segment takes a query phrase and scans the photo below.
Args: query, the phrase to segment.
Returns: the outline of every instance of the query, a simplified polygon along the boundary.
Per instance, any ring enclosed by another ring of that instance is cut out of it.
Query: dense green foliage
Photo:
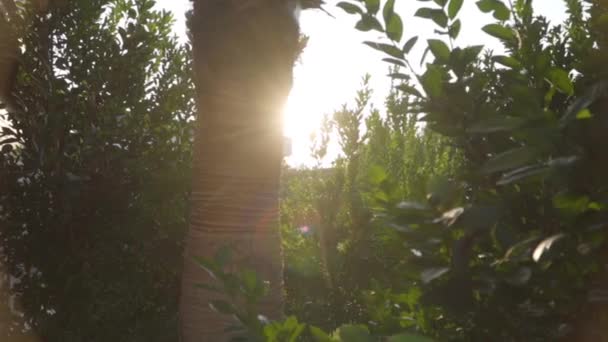
[[[283,185],[282,219],[284,247],[287,267],[286,281],[290,311],[307,322],[332,329],[344,322],[369,320],[368,299],[361,291],[393,283],[395,275],[394,270],[404,252],[395,230],[371,219],[379,201],[384,204],[393,199],[415,198],[422,201],[426,193],[426,184],[457,171],[460,158],[445,138],[416,127],[415,117],[410,114],[409,101],[398,99],[394,90],[387,99],[385,116],[369,104],[371,92],[365,79],[363,89],[358,93],[353,109],[345,106],[328,118],[312,152],[321,160],[330,138],[336,139],[344,153],[328,168],[287,171]],[[383,189],[375,189],[376,182],[387,177],[393,181]]]
[[[187,196],[189,189],[193,108],[193,88],[190,76],[189,48],[178,44],[171,36],[172,20],[170,14],[153,11],[154,0],[84,0],[72,1],[44,16],[37,16],[24,40],[16,95],[19,109],[6,115],[9,126],[3,128],[0,162],[0,191],[1,240],[5,266],[14,280],[11,291],[22,304],[23,322],[15,315],[14,334],[24,326],[34,330],[44,341],[177,341],[177,298],[181,264],[181,244],[187,221]]]
[[[530,0],[478,0],[477,8],[497,20],[482,29],[505,46],[497,55],[479,45],[457,47],[462,0],[419,1],[416,15],[437,25],[436,37],[426,41],[422,71],[417,73],[410,56],[420,43],[394,9],[395,0],[351,0],[337,6],[358,17],[357,30],[382,32],[385,40],[365,43],[380,52],[392,67],[393,87],[382,111],[372,107],[366,78],[351,107],[346,106],[327,117],[312,149],[320,164],[332,139],[340,145],[342,154],[329,168],[284,169],[281,209],[288,319],[272,323],[257,315],[255,304],[264,294],[265,285],[250,271],[227,272],[223,267],[231,253],[222,249],[214,260],[202,260],[200,265],[220,278],[224,288],[206,287],[232,300],[211,302],[216,311],[236,317],[237,327],[250,339],[264,341],[375,341],[388,336],[387,341],[472,340],[601,340],[608,316],[605,306],[608,206],[608,155],[602,150],[608,123],[608,72],[603,65],[608,58],[608,4],[599,0],[567,0],[568,21],[551,27],[546,19],[533,13]],[[0,161],[0,208],[3,259],[25,314],[22,320],[15,316],[14,333],[26,325],[48,341],[177,341],[176,317],[182,234],[186,226],[193,106],[188,46],[180,47],[170,36],[170,16],[152,11],[153,0],[76,0],[44,17],[39,17],[24,40],[17,92],[18,110],[5,116],[11,126],[3,128]]]
[[[605,264],[606,184],[605,176],[608,159],[601,149],[602,133],[606,127],[606,72],[597,64],[608,56],[606,43],[608,6],[600,1],[568,1],[569,19],[565,24],[551,27],[543,17],[533,15],[531,1],[515,1],[510,9],[500,1],[478,1],[477,5],[482,12],[492,13],[499,22],[485,26],[482,30],[504,43],[505,55],[480,54],[481,46],[450,48],[461,24],[457,15],[462,1],[451,0],[420,8],[416,15],[431,20],[445,31],[449,45],[438,39],[429,39],[427,49],[435,58],[417,78],[424,90],[425,96],[403,87],[415,101],[415,105],[429,128],[453,140],[465,157],[462,176],[431,194],[426,203],[411,203],[384,210],[402,229],[405,243],[419,252],[421,262],[426,267],[421,273],[403,272],[404,282],[412,286],[423,283],[420,303],[424,306],[424,323],[416,322],[416,328],[439,338],[522,340],[539,340],[595,336],[606,318],[595,311],[603,300],[596,295],[605,282],[602,270]],[[404,50],[393,51],[380,43],[369,43],[392,56],[396,64],[411,65]],[[384,18],[396,15],[385,7]]]
[[[378,125],[379,116],[372,114],[368,118],[369,136],[359,135],[360,108],[336,113],[334,122],[345,156],[328,172],[308,171],[300,181],[305,183],[289,193],[306,194],[294,198],[307,204],[303,206],[286,202],[284,224],[301,213],[312,214],[314,237],[287,238],[288,261],[304,263],[306,272],[290,274],[287,281],[293,312],[305,321],[327,329],[357,321],[363,325],[343,325],[331,337],[314,326],[307,328],[293,317],[259,329],[246,320],[242,321],[259,340],[282,341],[307,336],[318,341],[375,341],[377,336],[395,335],[389,341],[423,341],[418,333],[441,340],[603,340],[607,314],[604,302],[606,251],[608,155],[603,151],[604,133],[608,127],[608,75],[601,61],[608,60],[608,5],[600,0],[566,1],[569,17],[562,25],[550,26],[545,18],[534,15],[531,1],[480,0],[476,3],[481,12],[491,14],[498,21],[482,29],[504,45],[504,53],[483,52],[483,46],[454,47],[462,23],[458,16],[463,0],[439,0],[421,2],[415,15],[433,21],[438,37],[427,41],[424,57],[434,57],[418,75],[409,56],[419,38],[411,36],[402,47],[397,45],[406,32],[401,18],[394,11],[394,1],[362,0],[337,4],[347,12],[361,17],[356,28],[363,31],[377,30],[386,34],[387,41],[365,43],[387,55],[385,61],[402,69],[392,74],[397,83],[384,124]],[[418,117],[431,132],[422,136],[423,148],[409,140],[403,150],[388,137],[393,133],[403,140],[409,132],[394,129],[391,103],[406,103],[405,117]],[[432,158],[443,154],[435,152],[437,140],[452,143],[457,162],[445,170],[446,162],[421,163],[419,157]],[[445,179],[429,183],[429,176],[414,180],[416,175],[445,174]],[[300,278],[310,277],[315,264],[321,275],[306,283]]]

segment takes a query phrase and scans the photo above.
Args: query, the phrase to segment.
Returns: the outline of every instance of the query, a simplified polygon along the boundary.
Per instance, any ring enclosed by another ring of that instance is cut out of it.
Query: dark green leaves
[[[504,131],[509,131],[517,128],[521,126],[525,121],[524,119],[516,117],[504,116],[494,116],[487,118],[483,119],[475,123],[469,127],[467,131],[471,133],[481,133],[485,134],[493,132]]]
[[[484,164],[481,170],[482,172],[487,174],[516,168],[528,164],[538,156],[538,150],[530,147],[520,147],[499,154],[493,157]]]
[[[402,59],[404,56],[403,57],[403,52],[398,48],[392,45],[383,43],[373,42],[367,41],[363,43],[379,51],[381,51],[393,57],[398,59]]]
[[[495,56],[491,58],[494,62],[513,69],[520,69],[522,66],[520,62],[518,60],[511,56]]]
[[[482,28],[483,31],[490,35],[503,41],[513,43],[517,42],[517,38],[513,30],[509,28],[499,24],[488,24]]]
[[[335,340],[331,338],[331,336],[319,328],[314,326],[310,326],[309,329],[311,334],[316,342],[334,342]]]
[[[359,20],[355,26],[356,29],[366,32],[366,31],[375,30],[382,32],[383,30],[381,23],[374,17],[370,15],[366,14],[364,14],[360,20]]]
[[[443,89],[443,81],[445,74],[443,70],[436,66],[432,65],[428,65],[427,71],[421,76],[421,82],[424,89],[427,94],[433,97],[438,97],[442,95]]]
[[[411,37],[404,45],[402,49],[402,50],[404,54],[408,54],[414,46],[416,43],[418,39],[418,36]]]
[[[430,50],[433,54],[438,62],[443,63],[447,62],[449,60],[450,54],[450,50],[449,48],[443,41],[435,39],[429,39],[428,41],[428,45]]]
[[[350,14],[363,14],[363,10],[358,6],[354,4],[347,2],[339,2],[336,6],[342,9],[346,12]]]
[[[372,14],[376,14],[378,11],[380,7],[380,0],[364,0],[365,5],[368,11],[368,13]]]
[[[455,20],[450,26],[448,31],[449,35],[452,39],[456,39],[458,36],[460,32],[461,28],[461,23],[460,19]]]
[[[457,15],[462,7],[463,4],[463,0],[451,0],[448,7],[448,15],[450,19],[454,19]]]
[[[341,341],[358,342],[374,342],[375,340],[370,333],[367,327],[360,325],[345,325],[340,327],[337,331]]]
[[[402,85],[398,85],[396,88],[406,94],[415,96],[421,98],[423,97],[421,93],[414,87],[406,84],[400,84]]]
[[[481,11],[485,13],[493,12],[494,17],[498,20],[504,21],[510,19],[510,10],[502,1],[498,0],[479,0],[476,4]]]
[[[388,338],[387,342],[433,342],[434,340],[430,338],[423,336],[415,334],[407,333],[402,333]]]
[[[563,127],[577,116],[580,112],[588,107],[596,101],[601,97],[608,93],[608,82],[604,81],[596,83],[589,87],[582,96],[578,97],[567,109],[564,115],[560,121],[560,125]]]
[[[389,38],[394,41],[400,41],[402,37],[403,31],[403,24],[401,19],[399,15],[394,12],[394,4],[395,0],[388,0],[385,4],[383,10],[383,17],[385,22],[386,28],[386,32]]]
[[[549,70],[548,79],[559,91],[568,95],[574,95],[574,87],[570,79],[568,74],[565,70],[557,68]]]
[[[439,27],[446,28],[448,23],[448,18],[444,11],[440,9],[424,8],[419,8],[415,14],[415,16],[423,18],[430,19],[436,23]]]
[[[402,67],[406,67],[406,64],[402,60],[393,58],[383,58],[382,60],[388,63],[395,64],[393,65],[398,65]]]

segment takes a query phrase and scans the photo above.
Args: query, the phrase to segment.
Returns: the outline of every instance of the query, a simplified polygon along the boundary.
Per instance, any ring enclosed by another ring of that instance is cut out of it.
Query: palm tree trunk
[[[281,108],[291,87],[293,64],[298,51],[298,27],[285,0],[195,0],[190,26],[194,54],[198,107],[198,127],[195,135],[193,184],[191,202],[191,222],[186,241],[180,305],[181,331],[183,341],[226,341],[229,337],[224,331],[228,320],[210,309],[208,303],[218,295],[194,287],[201,283],[213,284],[214,280],[195,263],[194,257],[212,257],[217,249],[226,245],[233,247],[235,256],[230,268],[250,267],[271,284],[270,295],[260,304],[260,312],[271,318],[280,317],[283,309],[282,260],[278,227],[278,194],[280,165],[282,157]]]
[[[11,107],[11,93],[13,85],[15,81],[18,64],[17,59],[18,46],[17,35],[14,29],[14,21],[16,17],[16,7],[13,0],[0,0],[0,102],[4,106]]]

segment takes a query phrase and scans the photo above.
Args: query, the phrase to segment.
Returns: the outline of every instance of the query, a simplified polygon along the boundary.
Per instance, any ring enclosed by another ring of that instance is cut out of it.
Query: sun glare
[[[318,131],[323,114],[326,109],[322,106],[323,100],[316,97],[314,93],[307,89],[293,89],[288,99],[284,109],[284,135],[290,139],[291,147],[291,154],[285,158],[291,166],[310,165],[313,161],[309,154],[311,141],[310,137]]]

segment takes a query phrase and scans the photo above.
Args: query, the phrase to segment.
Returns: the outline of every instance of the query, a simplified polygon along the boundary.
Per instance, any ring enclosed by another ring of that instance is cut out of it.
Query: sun
[[[286,162],[291,166],[303,166],[312,164],[313,159],[310,155],[311,136],[319,130],[325,108],[314,99],[317,94],[304,86],[296,84],[289,96],[283,110],[283,131],[291,146],[290,153],[286,158]]]

